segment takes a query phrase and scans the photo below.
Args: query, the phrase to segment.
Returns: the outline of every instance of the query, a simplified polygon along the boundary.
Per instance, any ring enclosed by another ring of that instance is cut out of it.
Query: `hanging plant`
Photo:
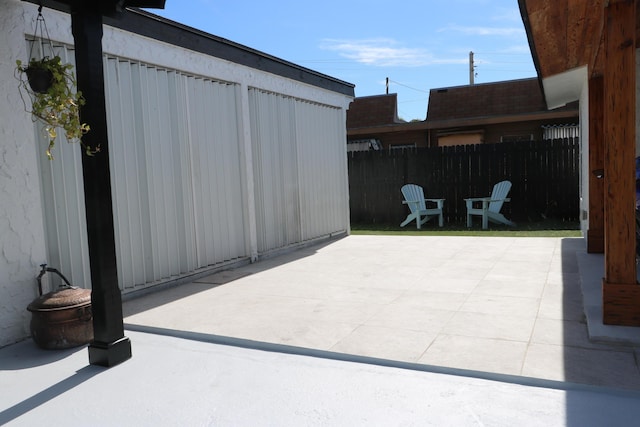
[[[75,90],[76,83],[71,64],[63,64],[59,56],[51,58],[33,59],[24,67],[21,60],[16,61],[20,84],[20,88],[31,96],[32,100],[30,113],[45,124],[45,129],[49,142],[46,152],[49,159],[53,158],[51,151],[55,145],[58,129],[61,129],[69,142],[81,142],[81,137],[91,129],[86,123],[80,123],[79,109],[85,102],[81,92]],[[86,147],[86,153],[92,155],[97,150],[92,150]]]
[[[43,58],[37,59],[32,56],[36,40],[32,44],[28,64],[24,65],[21,60],[16,60],[16,77],[19,81],[19,87],[25,106],[25,110],[31,113],[34,119],[42,121],[45,125],[44,129],[49,141],[46,153],[49,159],[53,159],[51,151],[54,147],[59,130],[63,132],[69,142],[78,142],[82,144],[81,137],[91,129],[87,124],[81,122],[79,112],[81,107],[85,102],[81,92],[77,90],[77,86],[72,64],[62,62],[60,57],[53,54],[53,46],[48,34],[42,12],[42,5],[38,10],[34,33],[39,41]],[[99,147],[92,149],[84,144],[86,155],[92,155],[99,151]],[[44,56],[45,45],[49,45],[52,55]],[[32,102],[30,110],[25,99],[25,92]]]

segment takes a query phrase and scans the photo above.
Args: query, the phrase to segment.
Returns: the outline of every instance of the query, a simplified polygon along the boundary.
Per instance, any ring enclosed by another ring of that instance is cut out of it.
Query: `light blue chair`
[[[515,227],[515,223],[507,219],[500,211],[504,203],[511,200],[507,197],[512,185],[510,181],[505,180],[494,185],[492,193],[490,197],[469,198],[465,199],[467,211],[467,227],[472,227],[472,215],[477,215],[482,216],[482,228],[487,230],[489,221],[496,223],[504,224]]]
[[[404,221],[400,224],[401,228],[405,226],[415,219],[417,228],[421,230],[421,226],[432,218],[438,217],[439,226],[443,228],[443,211],[444,199],[425,199],[423,188],[415,184],[407,184],[400,188],[405,200],[402,203],[408,205],[410,212]]]

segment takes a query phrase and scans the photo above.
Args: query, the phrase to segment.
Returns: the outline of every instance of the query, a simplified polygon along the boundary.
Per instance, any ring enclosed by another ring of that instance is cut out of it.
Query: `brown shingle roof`
[[[431,89],[429,99],[427,121],[478,118],[482,117],[503,116],[547,111],[545,101],[537,78],[526,79],[453,87],[437,89]]]
[[[378,126],[390,124],[402,123],[397,116],[397,94],[380,95],[363,97],[358,97],[351,103],[347,112],[347,129],[374,126]]]

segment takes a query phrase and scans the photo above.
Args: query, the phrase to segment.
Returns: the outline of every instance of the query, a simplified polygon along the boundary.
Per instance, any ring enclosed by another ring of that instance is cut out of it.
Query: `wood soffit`
[[[611,0],[519,0],[521,11],[534,61],[540,77],[544,78],[561,73],[580,66],[588,65],[590,76],[601,74],[603,70],[605,57],[604,48],[604,32],[605,6]],[[639,7],[636,18],[636,45],[638,45],[640,30],[638,15]]]

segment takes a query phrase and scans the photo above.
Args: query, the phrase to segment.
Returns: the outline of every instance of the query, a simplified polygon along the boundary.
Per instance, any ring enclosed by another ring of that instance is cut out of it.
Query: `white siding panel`
[[[136,242],[144,242],[144,236],[150,237],[148,222],[142,218],[148,218],[148,209],[145,213],[141,202],[144,185],[135,179],[140,159],[145,157],[138,153],[137,147],[142,146],[142,140],[138,138],[138,133],[133,131],[136,127],[135,118],[140,116],[141,105],[134,103],[134,94],[140,90],[133,82],[134,74],[129,64],[120,64],[116,58],[109,58],[105,64],[106,102],[109,107],[108,116],[110,121],[109,130],[109,138],[113,141],[127,141],[117,150],[111,149],[112,192],[120,196],[114,198],[114,221],[119,232],[116,236],[116,247],[118,259],[118,273],[121,283],[144,283],[146,265],[151,265],[147,258],[151,253],[145,245],[136,246]],[[120,123],[114,127],[112,123]]]
[[[344,126],[342,113],[339,109],[309,102],[298,101],[296,105],[299,159],[302,228],[303,238],[306,240],[346,230],[348,226],[346,215],[348,197],[345,183],[347,179],[345,163],[346,155],[346,144],[336,143],[344,140]]]
[[[120,279],[124,288],[131,288],[167,279],[230,260],[246,256],[244,226],[241,220],[242,205],[237,111],[234,86],[109,57],[107,61],[109,97],[110,137],[111,157],[113,165],[114,203]],[[142,230],[134,236],[131,229]]]
[[[254,166],[256,218],[258,249],[261,253],[346,230],[348,226],[348,200],[346,182],[346,150],[344,116],[340,109],[257,90],[250,89],[251,131]]]
[[[195,229],[198,262],[202,265],[210,265],[222,260],[233,259],[245,255],[245,239],[243,217],[243,205],[241,181],[239,132],[238,127],[236,91],[233,85],[217,83],[202,79],[194,79],[189,95],[190,126],[194,169]]]
[[[144,166],[146,170],[150,211],[149,220],[151,224],[151,244],[153,255],[152,261],[154,266],[153,277],[149,277],[146,281],[155,281],[181,273],[178,263],[179,257],[179,248],[177,244],[176,203],[176,186],[181,185],[176,180],[176,170],[180,164],[173,164],[171,141],[171,126],[172,119],[168,107],[172,101],[168,96],[168,80],[166,71],[153,68],[141,67],[141,75],[144,103],[145,144],[148,148]]]
[[[254,170],[258,251],[263,253],[273,249],[282,248],[301,241],[297,160],[295,125],[295,101],[291,98],[251,89],[250,93],[251,129],[253,140],[252,146],[254,163]]]
[[[174,159],[179,159],[177,166],[180,172],[179,180],[182,185],[176,191],[177,202],[176,219],[179,231],[177,235],[177,246],[182,249],[179,254],[180,271],[185,272],[195,271],[199,265],[196,261],[194,218],[194,197],[193,188],[191,144],[178,142],[183,141],[189,141],[189,113],[187,105],[187,85],[189,81],[189,77],[176,73],[171,73],[170,76],[172,80],[169,85],[173,122],[171,129],[171,140],[179,143],[172,143],[172,151]]]

